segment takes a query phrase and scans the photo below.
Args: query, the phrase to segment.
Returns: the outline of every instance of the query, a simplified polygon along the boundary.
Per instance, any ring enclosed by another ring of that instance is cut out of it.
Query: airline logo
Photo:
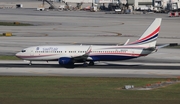
[[[39,47],[37,47],[36,49],[38,52],[39,48]]]

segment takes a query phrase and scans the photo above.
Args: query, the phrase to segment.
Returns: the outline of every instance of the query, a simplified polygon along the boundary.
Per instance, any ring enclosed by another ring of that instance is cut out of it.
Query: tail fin
[[[146,47],[155,47],[156,46],[156,42],[160,29],[160,27],[162,19],[160,18],[156,18],[153,22],[149,27],[137,41],[127,44],[130,45],[136,45]]]

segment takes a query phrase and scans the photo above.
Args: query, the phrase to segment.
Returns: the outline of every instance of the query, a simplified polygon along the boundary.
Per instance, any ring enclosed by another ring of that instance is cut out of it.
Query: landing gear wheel
[[[87,64],[89,63],[85,62],[84,61],[83,66],[87,67],[89,65]]]
[[[89,64],[89,66],[93,66],[94,65],[94,61],[90,61]]]

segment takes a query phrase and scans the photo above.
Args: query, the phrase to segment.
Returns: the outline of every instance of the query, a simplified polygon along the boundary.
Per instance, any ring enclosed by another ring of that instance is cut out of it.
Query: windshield
[[[26,50],[22,50],[21,52],[26,52]]]

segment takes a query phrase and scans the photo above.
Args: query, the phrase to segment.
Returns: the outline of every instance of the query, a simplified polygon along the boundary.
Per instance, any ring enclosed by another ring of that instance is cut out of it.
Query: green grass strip
[[[15,56],[7,55],[5,55],[7,56],[3,55],[0,55],[0,60],[18,60],[20,59]]]
[[[126,85],[133,85],[136,87],[144,86],[147,84],[152,84],[161,81],[165,81],[168,79],[155,79],[151,78],[147,79],[139,78],[99,78],[67,77],[10,77],[0,76],[0,103],[3,104],[141,104],[179,104],[180,100],[180,85],[179,83],[165,87],[157,89],[144,91],[142,90],[127,90],[121,89]]]

